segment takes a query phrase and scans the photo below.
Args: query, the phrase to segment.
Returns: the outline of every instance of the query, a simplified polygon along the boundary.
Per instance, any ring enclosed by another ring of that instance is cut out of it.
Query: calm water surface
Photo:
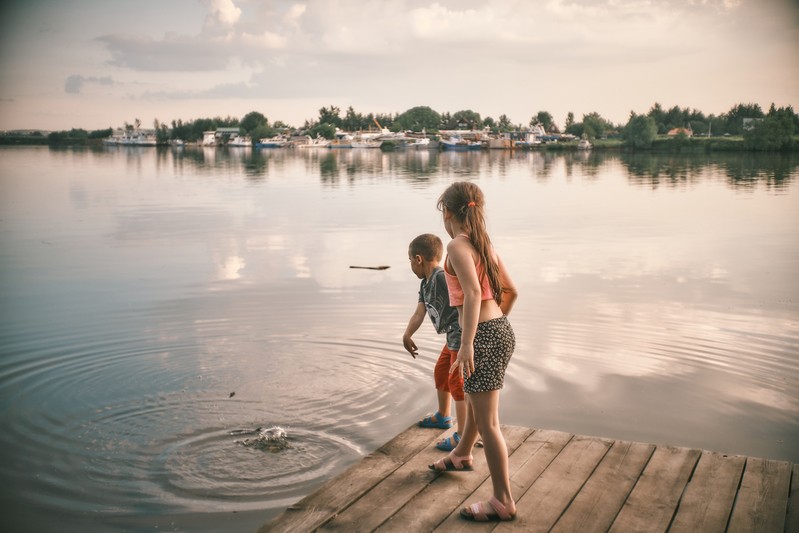
[[[0,148],[0,411],[2,415],[0,489],[5,526],[18,531],[87,531],[148,530],[251,531],[435,408],[431,369],[443,341],[427,322],[415,336],[421,356],[415,361],[402,349],[401,336],[417,300],[418,281],[407,266],[407,244],[418,233],[433,232],[446,238],[435,200],[452,180],[474,180],[486,192],[489,229],[521,292],[511,318],[518,339],[502,398],[503,423],[799,461],[799,160],[784,156],[635,156],[588,154],[307,151],[96,149]],[[235,432],[274,425],[287,428],[290,448],[275,452],[244,447]],[[390,265],[385,271],[352,270],[349,265]]]

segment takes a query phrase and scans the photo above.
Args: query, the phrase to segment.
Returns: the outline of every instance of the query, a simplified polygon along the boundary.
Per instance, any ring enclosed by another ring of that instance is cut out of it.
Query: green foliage
[[[330,124],[336,127],[341,127],[343,123],[340,117],[340,108],[331,105],[329,108],[323,107],[319,109],[319,117],[318,124]]]
[[[569,132],[569,128],[573,126],[575,122],[574,115],[574,113],[570,111],[567,115],[565,122],[565,130],[568,134]]]
[[[431,130],[438,130],[441,123],[441,115],[428,106],[418,106],[409,109],[397,117],[395,124],[399,130],[410,130],[416,132],[422,131],[422,129]]]
[[[318,136],[321,136],[327,139],[332,139],[335,137],[336,127],[335,125],[327,123],[320,123],[306,130],[306,134],[314,138]]]
[[[545,111],[540,111],[530,119],[529,125],[532,126],[539,124],[543,127],[545,131],[549,132],[553,131],[554,121],[553,117],[549,112]]]
[[[477,113],[471,110],[462,110],[454,113],[448,122],[447,126],[442,129],[478,129],[482,128],[482,120],[479,113]]]
[[[266,123],[262,123],[256,127],[248,133],[253,141],[257,143],[260,139],[273,137],[277,134],[277,130]]]
[[[750,129],[743,132],[744,146],[749,149],[760,151],[775,151],[790,148],[793,142],[793,122],[789,116],[775,114],[758,122]]]
[[[499,120],[497,124],[499,132],[508,132],[514,130],[515,128],[510,119],[507,115],[503,114],[499,116]]]
[[[111,127],[106,129],[98,130],[94,130],[89,133],[88,138],[91,139],[104,139],[109,137],[114,133]]]
[[[575,123],[573,122],[566,127],[566,133],[573,135],[577,137],[582,137],[584,132],[584,127],[583,123]]]
[[[654,118],[647,115],[637,115],[633,112],[623,132],[623,137],[626,143],[636,149],[650,148],[657,135],[657,126]]]
[[[743,133],[743,118],[763,118],[765,116],[759,104],[739,104],[730,109],[725,116],[725,121],[724,132],[733,135],[739,135]]]
[[[253,131],[262,126],[268,126],[268,118],[261,113],[256,111],[252,111],[245,115],[241,120],[239,124],[246,134],[251,135]]]
[[[592,139],[603,137],[615,129],[612,123],[602,117],[598,113],[594,112],[584,115],[582,123],[574,123],[573,115],[570,111],[567,121],[566,133],[574,135],[578,137],[586,137]]]

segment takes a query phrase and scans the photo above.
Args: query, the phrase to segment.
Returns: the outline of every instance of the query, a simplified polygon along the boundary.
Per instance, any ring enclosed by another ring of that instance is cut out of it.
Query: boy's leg
[[[448,387],[451,395],[455,403],[455,409],[457,421],[458,432],[461,436],[464,430],[466,415],[466,407],[465,398],[463,390],[463,376],[457,372],[449,373],[448,380]],[[450,369],[457,359],[457,350],[449,350]]]
[[[437,392],[438,406],[438,411],[442,416],[449,417],[451,410],[451,398],[449,382],[450,352],[445,345],[436,363],[434,370],[434,379]]]
[[[451,401],[451,396],[449,392],[437,389],[438,404],[438,412],[442,415],[446,417],[450,417]]]

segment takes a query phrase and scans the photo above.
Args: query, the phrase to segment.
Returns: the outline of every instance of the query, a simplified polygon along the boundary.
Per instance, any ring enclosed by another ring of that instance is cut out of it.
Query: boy
[[[450,399],[454,398],[457,423],[457,430],[454,435],[438,442],[435,447],[450,452],[459,442],[466,413],[463,388],[463,375],[448,372],[456,359],[461,340],[461,330],[458,320],[457,309],[449,305],[449,296],[443,269],[440,265],[443,254],[443,244],[438,236],[430,234],[424,234],[417,237],[410,243],[408,252],[411,268],[421,281],[417,307],[410,320],[403,336],[403,343],[406,350],[415,358],[419,350],[411,338],[422,324],[427,313],[430,317],[438,334],[446,333],[447,341],[434,368],[434,378],[438,399],[438,410],[434,415],[428,416],[418,422],[421,427],[445,429],[452,427],[452,418],[449,414],[451,404]]]

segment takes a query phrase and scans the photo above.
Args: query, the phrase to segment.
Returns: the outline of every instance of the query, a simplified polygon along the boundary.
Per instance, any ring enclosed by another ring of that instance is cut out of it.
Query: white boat
[[[217,145],[217,141],[216,131],[203,131],[203,138],[201,142],[202,146],[213,146]]]
[[[335,139],[329,143],[328,148],[352,148],[353,136],[349,133],[343,131],[336,127]]]
[[[324,138],[324,137],[317,135],[318,136],[314,139],[309,138],[308,142],[300,144],[297,144],[298,147],[303,148],[326,148],[330,145],[330,140]]]
[[[227,145],[231,147],[252,147],[252,140],[249,136],[243,135],[245,136],[239,135],[233,135],[228,142]]]
[[[578,142],[577,149],[580,150],[590,150],[592,147],[591,143],[586,139],[582,139]]]
[[[104,144],[109,145],[140,146],[156,146],[157,142],[157,138],[154,132],[147,130],[134,130],[120,131],[110,137],[103,140]]]
[[[425,149],[429,148],[430,144],[430,139],[427,137],[416,139],[406,145],[408,148],[417,149]]]
[[[287,146],[289,141],[285,136],[281,135],[277,135],[270,138],[261,138],[256,144],[256,148],[281,148]]]
[[[351,144],[351,148],[380,148],[383,142],[382,140],[377,140],[366,138],[356,136],[356,137],[352,139]]]

